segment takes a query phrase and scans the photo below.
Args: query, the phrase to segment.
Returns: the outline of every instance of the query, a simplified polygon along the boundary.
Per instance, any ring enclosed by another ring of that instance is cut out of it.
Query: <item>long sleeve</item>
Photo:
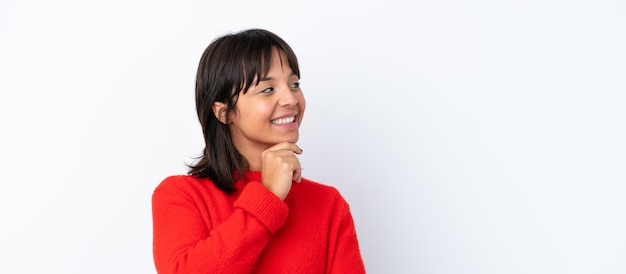
[[[258,182],[251,182],[246,185],[233,203],[227,195],[201,196],[188,184],[184,184],[184,180],[177,177],[172,177],[165,180],[155,191],[152,197],[153,219],[153,242],[155,265],[158,273],[164,274],[187,273],[249,273],[274,232],[282,227],[288,215],[288,209],[284,202],[270,192]],[[209,216],[211,213],[224,216]],[[217,225],[213,225],[211,220],[216,220]]]
[[[365,273],[365,267],[360,252],[354,222],[350,211],[349,206],[345,200],[340,197],[333,220],[331,222],[328,249],[328,260],[326,273]]]

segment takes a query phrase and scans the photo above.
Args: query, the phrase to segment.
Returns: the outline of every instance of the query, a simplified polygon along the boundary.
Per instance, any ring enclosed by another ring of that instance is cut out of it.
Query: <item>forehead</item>
[[[262,61],[262,70],[260,74],[255,76],[255,81],[257,81],[258,77],[261,77],[261,81],[266,80],[272,80],[273,76],[277,76],[281,74],[295,75],[286,55],[285,52],[279,50],[273,47],[271,56],[269,56],[270,60]]]

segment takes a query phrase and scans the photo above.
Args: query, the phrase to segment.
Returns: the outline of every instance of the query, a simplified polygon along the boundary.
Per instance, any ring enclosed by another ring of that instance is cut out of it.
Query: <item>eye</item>
[[[269,87],[267,88],[262,90],[258,93],[270,93],[274,91],[274,88],[273,87]]]
[[[299,89],[300,87],[300,82],[294,82],[296,83],[292,83],[291,86],[292,89]]]

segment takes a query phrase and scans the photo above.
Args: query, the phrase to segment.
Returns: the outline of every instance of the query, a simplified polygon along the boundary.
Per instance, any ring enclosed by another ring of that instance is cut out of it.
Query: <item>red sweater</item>
[[[239,180],[236,184],[237,191],[229,195],[216,188],[210,180],[187,176],[174,176],[166,178],[155,190],[152,198],[153,220],[153,247],[156,269],[160,274],[240,273],[365,273],[352,217],[347,203],[336,189],[304,179],[299,183],[294,183],[284,202],[261,185],[261,172],[246,172],[248,181]]]

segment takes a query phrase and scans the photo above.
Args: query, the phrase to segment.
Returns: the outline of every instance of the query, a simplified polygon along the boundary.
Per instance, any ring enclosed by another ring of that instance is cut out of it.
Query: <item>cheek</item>
[[[270,105],[266,104],[256,103],[258,104],[252,104],[248,105],[245,111],[245,115],[242,115],[242,118],[250,122],[259,123],[269,122],[271,118],[273,113],[273,109]]]
[[[270,107],[272,106],[268,104],[257,104],[259,105],[256,105],[254,116],[255,114],[255,119],[263,120],[267,120],[271,119],[272,113],[273,115],[274,108]]]
[[[300,98],[298,98],[298,104],[301,111],[302,112],[304,112],[306,108],[306,101],[303,95],[302,94],[301,92],[300,94]]]
[[[241,98],[237,105],[237,117],[240,122],[245,124],[248,123],[256,123],[257,121],[266,120],[270,117],[272,113],[272,109],[269,105],[262,102],[250,100],[241,100]]]

